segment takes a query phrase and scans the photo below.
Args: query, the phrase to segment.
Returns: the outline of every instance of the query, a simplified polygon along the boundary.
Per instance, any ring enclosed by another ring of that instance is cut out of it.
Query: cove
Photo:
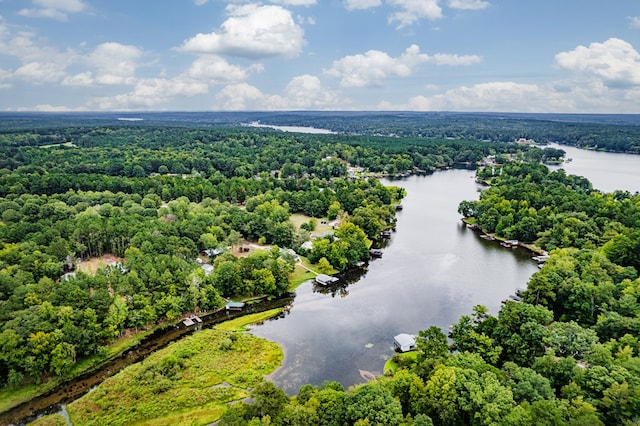
[[[407,196],[403,201],[404,209],[397,214],[397,227],[387,245],[381,258],[372,260],[364,273],[349,284],[349,278],[327,292],[309,281],[298,288],[292,308],[287,315],[253,328],[253,334],[279,343],[285,349],[284,365],[271,376],[271,380],[289,394],[295,394],[304,383],[319,385],[328,380],[339,382],[346,386],[364,382],[368,376],[381,374],[385,360],[393,355],[393,336],[400,333],[414,334],[435,324],[445,331],[464,314],[470,314],[473,306],[479,304],[487,306],[492,314],[497,314],[502,301],[519,288],[523,288],[538,266],[531,259],[531,253],[524,249],[505,249],[494,241],[485,241],[461,222],[457,207],[460,201],[477,199],[479,186],[474,182],[475,172],[468,170],[447,170],[424,176],[413,176],[399,180],[384,180],[383,184],[401,186],[407,190]]]

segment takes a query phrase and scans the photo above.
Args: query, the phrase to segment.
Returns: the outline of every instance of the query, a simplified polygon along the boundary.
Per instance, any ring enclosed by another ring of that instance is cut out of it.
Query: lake
[[[553,166],[552,169],[563,167],[567,173],[587,177],[592,183],[594,188],[606,192],[611,192],[619,189],[634,193],[640,191],[640,155],[634,155],[619,153],[611,153],[580,149],[564,145],[550,144],[551,147],[562,149],[566,152],[566,158],[572,160],[559,166]]]
[[[288,132],[300,133],[315,134],[335,134],[335,132],[325,129],[312,127],[292,126],[271,125],[267,124],[261,124],[260,122],[254,121],[245,125],[251,127],[268,128]]]
[[[381,374],[385,360],[393,355],[393,336],[400,333],[414,334],[435,324],[445,331],[463,315],[470,313],[473,306],[479,304],[487,306],[492,314],[497,314],[502,300],[519,288],[524,288],[529,278],[538,269],[529,252],[521,248],[507,250],[494,242],[485,241],[462,224],[457,209],[459,201],[477,199],[479,189],[474,180],[474,171],[449,169],[426,176],[413,176],[400,180],[384,180],[385,184],[405,187],[408,195],[403,201],[404,209],[398,213],[397,229],[385,248],[383,257],[372,261],[364,273],[348,279],[352,283],[324,293],[310,282],[299,287],[290,312],[281,318],[253,327],[253,334],[278,342],[285,351],[284,365],[271,376],[271,380],[290,394],[297,393],[302,383],[320,385],[327,380],[335,380],[347,386],[366,381],[360,372]],[[569,173],[582,175],[592,181],[595,188],[605,191],[623,189],[631,192],[640,191],[640,156],[595,152],[559,145],[573,161],[561,165]],[[77,388],[78,380],[68,385]]]
[[[445,331],[464,314],[470,314],[473,306],[479,304],[487,306],[492,314],[497,314],[502,300],[519,288],[524,288],[529,278],[538,268],[525,249],[505,249],[495,242],[485,241],[462,224],[457,208],[460,201],[478,199],[478,188],[474,180],[474,172],[465,170],[450,170],[383,183],[405,187],[407,192],[403,211],[398,213],[397,231],[393,235],[381,259],[373,260],[362,277],[346,287],[327,294],[310,282],[299,287],[292,309],[287,316],[253,328],[253,334],[278,342],[286,352],[283,366],[272,375],[271,380],[289,394],[296,394],[302,384],[320,385],[327,380],[334,380],[348,386],[366,381],[361,372],[381,374],[385,360],[393,355],[393,336],[400,333],[414,334],[435,324]],[[640,156],[583,150],[562,145],[557,147],[564,149],[573,161],[560,165],[569,173],[587,177],[597,189],[608,192],[620,189],[632,192],[640,191]]]
[[[518,288],[525,287],[529,278],[538,268],[525,249],[505,249],[496,242],[484,241],[461,222],[457,207],[460,201],[479,197],[473,171],[463,170],[450,170],[426,176],[415,176],[385,183],[404,187],[407,192],[403,210],[398,213],[397,230],[385,248],[382,258],[371,261],[367,271],[359,280],[343,289],[324,294],[311,281],[299,287],[292,309],[286,317],[267,322],[253,329],[254,334],[279,343],[285,349],[284,365],[272,375],[271,379],[289,394],[296,393],[303,383],[319,385],[326,380],[335,380],[347,386],[365,381],[362,371],[381,375],[385,360],[393,355],[393,336],[400,333],[414,334],[435,324],[445,331],[464,314],[470,314],[473,306],[479,304],[487,306],[492,314],[498,313],[501,302]]]

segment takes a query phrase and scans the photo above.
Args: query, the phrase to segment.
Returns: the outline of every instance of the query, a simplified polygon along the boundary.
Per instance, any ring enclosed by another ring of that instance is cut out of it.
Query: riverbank
[[[485,230],[475,223],[475,218],[461,218],[462,221],[467,227],[475,232],[481,233],[481,236],[489,240],[494,240],[498,243],[506,243],[512,241],[504,237],[499,236],[494,233],[490,233]],[[549,254],[545,250],[538,246],[533,243],[527,243],[519,241],[515,244],[509,244],[509,248],[513,245],[517,247],[521,247],[527,249],[532,253],[540,256]]]
[[[127,424],[139,423],[183,425],[206,424],[217,421],[228,405],[249,397],[252,389],[281,364],[283,357],[282,349],[278,345],[245,332],[247,325],[263,321],[282,312],[282,307],[234,319],[186,337],[149,356],[142,361],[131,365],[105,381],[92,392],[71,403],[66,407],[71,423],[80,425]],[[48,417],[41,420],[49,423]]]
[[[240,311],[227,311],[223,309],[206,315],[201,315],[202,325],[186,327],[181,322],[162,325],[161,328],[150,330],[150,334],[133,336],[134,340],[128,348],[112,359],[106,359],[98,365],[95,364],[83,374],[58,384],[54,388],[49,387],[35,396],[31,394],[21,394],[21,401],[0,413],[0,424],[18,424],[30,421],[40,415],[58,412],[60,404],[64,404],[74,400],[127,366],[142,360],[151,353],[163,348],[168,344],[192,333],[200,327],[205,328],[236,318],[277,308],[283,308],[291,303],[293,299],[293,294],[288,294],[280,298],[272,300],[265,300],[248,304]],[[13,395],[7,390],[6,394],[8,401]]]

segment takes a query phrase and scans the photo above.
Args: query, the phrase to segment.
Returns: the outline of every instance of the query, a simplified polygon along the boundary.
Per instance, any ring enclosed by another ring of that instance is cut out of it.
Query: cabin
[[[315,278],[315,282],[319,285],[326,286],[338,281],[338,278],[334,277],[324,274],[318,274]]]
[[[242,310],[245,304],[244,302],[236,302],[230,301],[226,303],[225,308],[228,311],[238,311]]]
[[[412,351],[417,349],[415,338],[413,335],[405,334],[399,334],[394,337],[394,347],[397,351],[401,352],[405,352]]]

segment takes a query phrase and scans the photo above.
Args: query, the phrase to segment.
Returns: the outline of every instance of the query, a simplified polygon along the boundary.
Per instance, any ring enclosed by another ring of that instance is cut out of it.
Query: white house
[[[394,337],[394,347],[401,352],[411,351],[416,349],[416,343],[415,339],[413,335],[405,334],[399,334]]]

